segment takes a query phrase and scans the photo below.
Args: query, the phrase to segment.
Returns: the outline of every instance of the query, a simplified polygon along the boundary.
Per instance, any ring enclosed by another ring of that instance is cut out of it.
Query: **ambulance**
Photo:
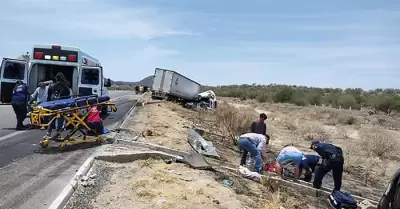
[[[12,96],[13,89],[17,80],[21,80],[28,85],[29,91],[32,92],[36,89],[39,82],[42,82],[54,80],[55,75],[60,72],[63,73],[66,78],[70,83],[73,94],[77,96],[99,95],[97,96],[108,95],[108,89],[111,85],[111,79],[104,79],[103,69],[98,59],[95,58],[75,47],[56,45],[34,45],[32,53],[27,59],[17,59],[3,58],[1,66],[0,77],[0,104],[10,104]],[[102,108],[103,114],[107,109]]]

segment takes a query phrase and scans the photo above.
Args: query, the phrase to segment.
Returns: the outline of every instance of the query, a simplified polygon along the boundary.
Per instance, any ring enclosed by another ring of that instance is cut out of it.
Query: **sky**
[[[228,0],[204,0],[200,1],[188,0],[1,0],[0,22],[2,29],[0,35],[0,57],[15,57],[27,51],[31,52],[34,44],[59,44],[77,47],[100,60],[105,70],[105,76],[114,80],[137,81],[153,73],[156,67],[174,70],[205,85],[252,84],[268,84],[272,83],[323,87],[352,88],[360,87],[365,89],[384,88],[400,88],[400,0],[338,0],[332,1],[310,0],[303,1],[293,0],[256,0],[250,1]]]

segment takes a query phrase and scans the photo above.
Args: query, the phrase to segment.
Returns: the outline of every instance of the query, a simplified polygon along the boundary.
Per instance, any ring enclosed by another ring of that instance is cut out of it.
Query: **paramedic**
[[[264,157],[262,153],[265,149],[266,145],[266,136],[262,135],[263,134],[251,133],[248,133],[241,135],[238,140],[238,142],[239,148],[243,150],[243,151],[240,164],[242,166],[246,164],[247,155],[250,151],[251,156],[255,161],[255,166],[256,172],[260,173],[261,175],[262,169],[262,159],[264,159]]]
[[[71,98],[72,94],[72,92],[70,88],[69,87],[69,83],[61,72],[58,72],[55,77],[56,83],[53,84],[49,86],[48,91],[47,97],[47,101],[53,101],[61,99],[66,99]],[[62,118],[56,119],[57,125],[56,129],[57,133],[57,137],[59,136],[59,132],[62,130],[64,123],[64,118],[60,117]],[[46,133],[45,138],[50,137],[53,129],[56,123],[52,123],[52,124],[48,126],[47,135]]]
[[[295,167],[294,176],[295,181],[299,178],[300,174],[300,163],[301,165],[303,159],[305,159],[304,154],[299,150],[293,146],[286,145],[281,151],[276,159],[276,171],[278,175],[282,178],[283,174],[283,166],[289,164],[293,164]]]
[[[17,121],[16,130],[21,130],[26,128],[27,127],[23,125],[23,122],[27,116],[27,112],[28,92],[28,88],[26,84],[19,80],[20,81],[17,81],[15,86],[13,90],[12,99],[12,105],[14,112],[15,112]]]
[[[344,163],[343,153],[341,148],[328,143],[324,143],[317,141],[312,141],[310,148],[317,152],[321,156],[322,160],[322,165],[317,167],[313,183],[314,188],[320,189],[322,184],[322,180],[327,173],[332,170],[333,177],[334,183],[334,189],[340,191],[342,182],[343,167]]]
[[[103,134],[104,128],[102,120],[100,116],[100,112],[98,110],[97,106],[93,106],[95,107],[89,107],[88,110],[88,114],[86,120],[88,127],[94,132],[99,135]]]
[[[320,158],[321,157],[317,155],[307,154],[303,156],[305,157],[302,161],[300,165],[300,173],[299,175],[300,177],[303,169],[305,170],[304,180],[308,182],[310,182],[312,177],[312,175],[315,171],[315,169],[319,162]]]

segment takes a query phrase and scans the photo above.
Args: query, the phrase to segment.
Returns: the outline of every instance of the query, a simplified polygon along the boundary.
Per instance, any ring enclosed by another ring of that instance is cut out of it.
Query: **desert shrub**
[[[248,131],[252,122],[257,118],[257,113],[251,108],[241,108],[235,107],[226,103],[220,104],[215,113],[216,123],[219,123],[221,133],[227,137],[231,140],[234,141],[242,134]]]
[[[317,140],[324,141],[328,141],[330,137],[329,133],[327,133],[323,126],[319,125],[321,124],[311,123],[304,123],[299,126],[298,131],[304,140],[308,141]]]
[[[375,126],[375,127],[369,129],[365,128],[360,130],[360,139],[361,137],[360,145],[367,154],[367,155],[371,156],[375,156],[380,158],[384,158],[389,157],[395,154],[399,147],[399,144],[393,133],[389,131]]]
[[[365,185],[377,185],[383,179],[382,176],[385,176],[386,170],[385,165],[380,158],[371,156],[366,156],[363,151],[363,147],[360,146],[356,143],[347,143],[343,148],[345,162],[344,165],[344,171],[348,173],[358,177],[362,180]]]

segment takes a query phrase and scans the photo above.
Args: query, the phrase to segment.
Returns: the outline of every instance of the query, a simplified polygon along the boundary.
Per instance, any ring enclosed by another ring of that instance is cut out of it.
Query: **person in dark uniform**
[[[17,81],[15,86],[13,90],[12,99],[12,105],[14,112],[15,112],[17,121],[16,130],[22,130],[26,128],[26,127],[23,123],[26,117],[27,113],[27,107],[29,94],[28,92],[28,88],[26,84],[19,80],[20,81]]]
[[[300,176],[304,168],[305,172],[304,177],[304,181],[310,182],[312,178],[312,174],[314,173],[317,166],[321,158],[320,156],[311,154],[307,154],[303,156],[305,157],[302,161],[300,165]]]
[[[67,99],[71,98],[72,94],[72,92],[70,88],[69,87],[69,83],[61,72],[58,72],[55,77],[56,83],[53,84],[49,86],[47,97],[48,95],[47,101],[53,101],[61,99]],[[56,120],[57,122],[57,128],[56,126],[57,135],[54,137],[59,137],[59,133],[62,129],[64,124],[64,118],[60,118]],[[50,125],[49,124],[48,129],[46,134],[44,138],[50,137],[53,129],[55,125],[55,121]]]
[[[312,141],[310,148],[317,152],[321,156],[322,160],[321,166],[318,166],[315,172],[315,175],[313,183],[314,188],[320,189],[322,184],[322,180],[326,174],[332,170],[333,177],[334,183],[334,190],[340,191],[342,182],[343,168],[344,163],[343,152],[341,148],[328,143],[324,143],[317,141]]]

